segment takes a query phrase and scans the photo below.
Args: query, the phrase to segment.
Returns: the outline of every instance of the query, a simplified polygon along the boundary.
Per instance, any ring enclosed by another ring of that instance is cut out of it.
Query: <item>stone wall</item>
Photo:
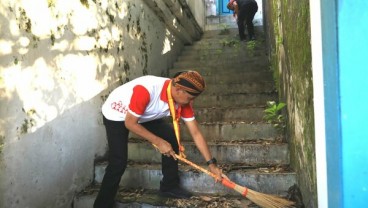
[[[291,166],[296,171],[298,178],[298,185],[302,193],[304,203],[306,207],[317,207],[316,168],[315,149],[314,126],[313,91],[312,71],[311,64],[310,25],[309,0],[303,0],[297,1],[291,0],[272,0],[264,2],[265,14],[265,26],[269,41],[270,57],[276,83],[280,97],[280,101],[287,104],[286,115],[288,124],[287,131],[287,139],[290,145],[291,155]]]
[[[165,21],[162,15],[167,19],[178,20],[177,13],[168,7],[169,0],[82,0],[78,1],[72,0],[35,0],[29,1],[15,0],[3,0],[0,6],[0,167],[0,207],[69,207],[75,194],[92,182],[95,158],[103,156],[106,151],[105,133],[101,118],[100,107],[109,92],[117,86],[139,76],[148,74],[165,76],[180,52],[184,44],[189,44],[201,34],[201,28],[181,25],[180,21]],[[167,9],[156,10],[152,8],[152,2],[159,4],[165,2]],[[195,19],[184,14],[180,20],[187,23]],[[177,34],[189,34],[185,37]]]

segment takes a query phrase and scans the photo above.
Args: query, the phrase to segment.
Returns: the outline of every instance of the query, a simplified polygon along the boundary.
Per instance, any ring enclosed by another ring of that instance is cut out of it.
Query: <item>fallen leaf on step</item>
[[[207,196],[200,196],[200,198],[204,201],[208,202],[212,201],[212,198]]]

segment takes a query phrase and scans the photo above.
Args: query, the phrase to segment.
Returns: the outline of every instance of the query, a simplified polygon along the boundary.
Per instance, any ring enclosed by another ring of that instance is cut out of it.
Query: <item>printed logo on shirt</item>
[[[117,104],[117,102],[113,102],[111,105],[111,107],[112,109],[124,114],[127,114],[128,110],[127,106],[122,104],[122,103],[120,100]]]

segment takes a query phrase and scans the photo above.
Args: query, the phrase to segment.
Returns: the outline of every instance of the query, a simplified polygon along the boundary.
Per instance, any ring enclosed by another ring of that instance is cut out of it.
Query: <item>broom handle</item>
[[[189,165],[207,174],[216,179],[218,177],[215,174],[204,168],[199,166],[196,164],[176,154],[175,153],[176,158],[183,162],[184,162]]]
[[[226,178],[222,178],[221,181],[222,185],[223,185],[240,193],[244,196],[246,196],[248,192],[248,189],[237,184]],[[194,163],[176,154],[175,153],[176,158],[183,162],[207,174],[216,179],[218,178],[215,174],[202,167],[201,167]]]
[[[224,186],[234,190],[246,197],[246,196],[248,192],[248,188],[241,186],[237,184],[226,178],[221,178],[221,182]],[[185,163],[199,170],[216,179],[217,179],[217,176],[213,173],[204,168],[201,167],[192,162],[177,154],[175,154],[176,158]],[[153,144],[153,145],[157,150],[158,148],[157,146]]]

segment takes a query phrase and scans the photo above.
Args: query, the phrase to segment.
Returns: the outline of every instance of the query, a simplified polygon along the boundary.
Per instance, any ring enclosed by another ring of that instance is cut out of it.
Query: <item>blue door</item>
[[[233,12],[231,11],[228,9],[227,8],[227,3],[230,1],[228,0],[217,0],[217,4],[219,11],[218,11],[220,15],[232,14],[231,13]]]

